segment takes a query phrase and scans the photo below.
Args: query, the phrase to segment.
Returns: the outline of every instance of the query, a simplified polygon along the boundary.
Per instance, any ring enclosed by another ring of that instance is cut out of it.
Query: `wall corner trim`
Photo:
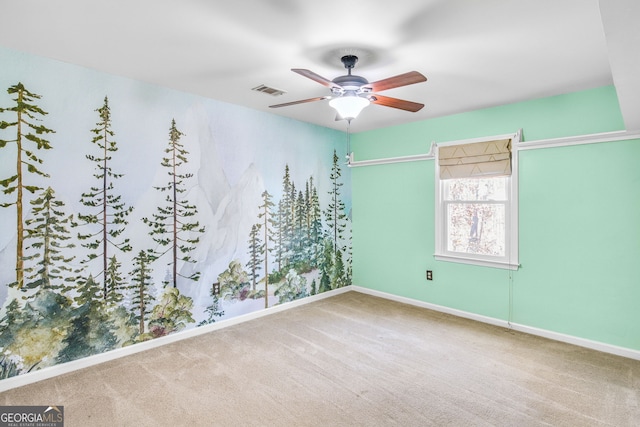
[[[428,309],[497,326],[569,344],[636,360],[640,360],[640,350],[636,350],[564,334],[525,325],[518,324],[504,320],[473,313],[434,304],[410,298],[395,295],[359,286],[352,285],[351,290],[393,301]]]

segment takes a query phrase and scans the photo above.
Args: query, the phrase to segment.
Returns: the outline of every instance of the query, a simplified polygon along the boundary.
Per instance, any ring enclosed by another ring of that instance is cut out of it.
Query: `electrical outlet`
[[[427,270],[426,273],[426,279],[429,280],[433,280],[433,271],[431,270]]]

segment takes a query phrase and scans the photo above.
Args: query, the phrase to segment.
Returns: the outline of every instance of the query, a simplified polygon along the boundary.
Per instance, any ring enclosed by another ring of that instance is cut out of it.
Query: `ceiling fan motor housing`
[[[366,87],[369,83],[367,79],[363,77],[351,74],[352,69],[358,61],[358,57],[354,55],[346,55],[341,57],[341,61],[346,69],[348,70],[348,75],[340,76],[331,81],[341,88],[333,87],[332,91],[334,95],[343,96],[356,96],[363,94],[370,93],[372,89],[371,87]]]
[[[355,75],[343,75],[345,76],[340,76],[332,80],[332,82],[340,86],[345,90],[350,90],[369,89],[369,92],[371,88],[363,87],[369,84],[368,80],[363,77]]]

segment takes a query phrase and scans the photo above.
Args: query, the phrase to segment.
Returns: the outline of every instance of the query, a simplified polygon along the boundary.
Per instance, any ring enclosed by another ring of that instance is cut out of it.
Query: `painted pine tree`
[[[270,251],[274,256],[274,260],[276,264],[276,268],[279,273],[283,268],[284,246],[284,235],[283,231],[285,218],[284,213],[284,208],[282,199],[280,199],[277,205],[277,209],[273,221],[274,235],[273,244],[274,244]]]
[[[320,282],[318,288],[318,293],[326,292],[332,289],[331,281],[334,269],[334,256],[333,245],[330,239],[325,239],[324,247],[322,254],[322,259],[320,263]]]
[[[132,307],[135,317],[138,322],[139,335],[145,334],[145,321],[148,320],[151,310],[151,305],[155,299],[151,292],[152,280],[150,264],[154,258],[150,254],[144,251],[140,251],[134,258],[134,268],[131,273],[131,283],[128,288],[133,294],[131,299]]]
[[[264,272],[265,276],[264,278],[265,286],[264,290],[265,296],[265,308],[268,308],[268,301],[269,293],[268,289],[269,281],[268,255],[271,250],[268,243],[275,240],[272,227],[277,223],[273,218],[273,212],[274,204],[271,199],[272,197],[270,193],[265,190],[262,194],[262,203],[259,207],[260,212],[258,216],[262,221],[262,226],[264,233],[262,240],[262,253],[264,256]]]
[[[90,274],[87,279],[80,282],[76,289],[78,293],[74,300],[77,307],[72,310],[69,329],[63,341],[65,347],[58,353],[57,362],[62,363],[104,352],[115,348],[117,340],[115,333],[116,328],[107,310],[107,304],[103,298],[101,287]]]
[[[67,335],[63,341],[65,345],[58,354],[56,359],[58,363],[63,363],[101,353],[114,349],[117,343],[117,339],[114,333],[115,329],[113,323],[102,307],[101,302],[83,305],[73,310],[73,316],[70,322],[70,327]]]
[[[124,252],[130,251],[129,239],[117,240],[124,231],[128,223],[127,218],[133,208],[127,206],[122,200],[122,196],[115,193],[114,181],[124,176],[114,172],[111,167],[112,155],[118,150],[112,129],[111,114],[107,98],[105,96],[103,106],[97,109],[99,119],[95,128],[91,130],[94,135],[91,142],[96,147],[97,155],[89,154],[85,157],[94,163],[96,172],[93,176],[98,180],[99,184],[91,187],[89,191],[82,194],[80,202],[92,212],[78,215],[79,220],[83,226],[89,226],[93,230],[85,234],[79,233],[78,238],[86,242],[81,245],[89,250],[87,263],[98,258],[102,259],[103,297],[107,301],[109,292],[108,281],[108,261],[110,257],[110,248],[114,247]]]
[[[304,257],[311,269],[314,265],[313,256],[312,233],[311,224],[312,226],[312,211],[311,200],[313,179],[311,176],[305,184],[304,201],[303,199],[304,207],[304,229],[305,229],[303,246],[304,250]]]
[[[307,230],[306,228],[307,218],[306,206],[303,193],[299,190],[297,197],[295,198],[294,215],[293,217],[294,221],[292,245],[292,260],[295,266],[299,268],[306,259],[305,254]]]
[[[310,239],[310,245],[312,266],[316,267],[319,265],[323,247],[323,233],[322,214],[317,189],[313,183],[313,179],[310,177],[310,198],[309,205]]]
[[[204,233],[205,228],[200,226],[199,222],[191,219],[197,214],[197,207],[182,197],[187,190],[185,181],[194,175],[181,172],[180,168],[188,162],[187,157],[188,153],[179,139],[185,135],[177,129],[175,120],[172,120],[169,132],[169,140],[168,147],[164,150],[168,157],[163,157],[161,165],[168,169],[169,181],[164,187],[154,187],[162,193],[166,194],[164,206],[158,208],[151,218],[143,218],[144,222],[151,227],[151,234],[154,240],[163,250],[157,252],[156,256],[160,257],[167,253],[171,253],[171,259],[169,263],[172,267],[171,284],[175,289],[179,277],[194,281],[199,280],[200,272],[195,272],[188,276],[184,276],[178,273],[178,262],[195,263],[190,254],[199,242],[199,234]]]
[[[339,249],[335,252],[334,257],[333,276],[331,280],[332,287],[333,289],[342,287],[347,285],[347,279],[345,270],[345,266],[343,260],[342,250]]]
[[[77,307],[73,312],[69,330],[64,341],[66,345],[59,353],[57,360],[62,363],[95,354],[115,346],[114,326],[107,313],[107,308],[101,285],[89,274],[87,279],[79,281],[76,289],[77,293],[73,300]]]
[[[295,186],[291,180],[288,163],[285,167],[285,171],[282,182],[282,197],[280,201],[278,217],[279,216],[280,237],[279,252],[280,259],[279,272],[287,268],[290,260],[290,250],[292,242],[293,226],[293,213],[295,197],[293,199],[291,194],[295,194]]]
[[[86,304],[95,302],[102,303],[103,301],[103,297],[102,290],[100,286],[95,280],[91,274],[90,274],[87,279],[79,282],[77,288],[76,287],[77,294],[72,300],[79,306]]]
[[[32,217],[26,220],[26,233],[25,242],[32,241],[31,245],[26,248],[24,260],[31,265],[25,267],[25,288],[34,289],[34,288],[49,289],[62,293],[68,291],[78,278],[79,270],[74,270],[70,265],[76,256],[65,256],[65,251],[76,246],[69,241],[71,238],[69,228],[72,222],[72,215],[65,215],[63,202],[56,199],[52,188],[48,187],[35,199],[30,202],[32,206]]]
[[[255,293],[257,284],[257,280],[259,276],[259,272],[262,268],[262,257],[264,254],[264,246],[261,237],[261,228],[262,224],[258,223],[253,225],[250,232],[248,243],[249,247],[248,248],[249,260],[246,265],[252,285],[252,289]]]
[[[0,113],[9,113],[15,117],[9,121],[0,120],[0,130],[10,129],[16,132],[8,139],[0,139],[0,149],[15,144],[16,166],[15,174],[7,178],[0,179],[0,184],[4,189],[3,194],[16,194],[10,202],[1,203],[0,206],[5,207],[16,206],[17,237],[16,242],[16,280],[13,285],[20,289],[24,284],[24,248],[25,228],[24,217],[25,191],[33,193],[43,188],[34,183],[28,183],[29,174],[41,177],[48,177],[48,175],[40,170],[39,166],[44,161],[36,154],[40,150],[52,149],[50,143],[44,136],[55,131],[37,123],[44,116],[49,114],[33,103],[42,97],[27,90],[21,82],[6,90],[9,94],[14,96],[15,106],[0,109]]]
[[[343,239],[343,234],[346,228],[346,220],[347,216],[344,212],[345,206],[341,198],[341,188],[344,184],[340,181],[341,175],[341,170],[338,162],[339,157],[334,149],[333,159],[333,163],[330,176],[331,189],[329,193],[330,197],[329,203],[325,213],[326,222],[329,230],[329,236],[332,240],[334,254],[339,248],[340,243]]]
[[[121,302],[123,298],[122,292],[127,288],[126,278],[121,273],[122,263],[118,261],[116,255],[112,255],[109,259],[107,267],[106,281],[107,291],[108,293],[106,301],[109,305],[114,306]]]
[[[290,194],[288,198],[289,202],[288,209],[286,213],[288,217],[287,222],[289,225],[285,238],[286,246],[285,256],[286,262],[286,266],[288,267],[295,262],[296,252],[296,215],[297,193],[295,183],[291,180],[290,189]]]

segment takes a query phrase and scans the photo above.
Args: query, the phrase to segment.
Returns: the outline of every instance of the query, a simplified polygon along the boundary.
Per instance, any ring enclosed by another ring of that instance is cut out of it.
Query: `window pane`
[[[507,187],[508,177],[493,177],[491,178],[452,179],[445,181],[445,200],[463,200],[467,201],[500,200],[500,201],[507,200]]]
[[[463,203],[448,203],[447,208],[447,250],[451,252],[504,257],[506,252],[506,208],[504,204]]]

